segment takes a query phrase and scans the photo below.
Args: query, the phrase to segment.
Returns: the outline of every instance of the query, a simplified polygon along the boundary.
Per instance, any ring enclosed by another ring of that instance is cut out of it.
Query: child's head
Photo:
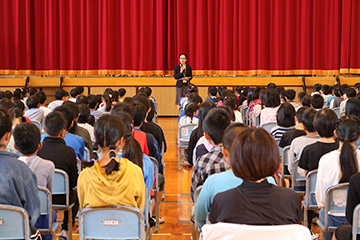
[[[0,109],[3,109],[9,111],[13,108],[14,105],[13,104],[8,98],[3,98],[1,99],[0,100]]]
[[[68,92],[63,89],[59,88],[61,89],[57,89],[54,94],[56,100],[64,100],[62,101],[67,100],[65,99],[69,96]]]
[[[100,99],[97,95],[91,94],[87,96],[89,105],[89,108],[93,110],[96,109],[100,101]]]
[[[313,94],[315,95],[311,96],[311,107],[313,107],[315,109],[322,109],[324,104],[324,98],[319,94]]]
[[[35,88],[30,88],[30,96],[35,95],[37,93],[37,89]]]
[[[0,148],[1,148],[5,149],[10,139],[12,127],[12,118],[6,110],[2,109],[0,109]]]
[[[73,98],[75,98],[82,93],[78,90],[81,90],[78,88],[74,88],[70,90],[70,96]]]
[[[88,97],[84,95],[79,95],[76,99],[76,103],[79,104],[83,104],[87,105],[89,104]]]
[[[274,89],[270,89],[266,91],[264,98],[264,103],[265,107],[275,108],[276,107],[280,105],[280,97],[278,92]]]
[[[330,138],[334,136],[334,132],[338,118],[336,113],[333,110],[329,109],[322,109],[316,113],[313,124],[320,137],[326,138]]]
[[[110,111],[112,106],[112,102],[116,99],[114,99],[115,95],[114,97],[114,91],[113,93],[112,89],[108,89],[104,92],[103,96],[102,96],[105,103],[105,112],[109,112]]]
[[[287,99],[291,101],[293,101],[295,99],[296,95],[296,91],[293,89],[290,89],[286,90],[285,94]]]
[[[302,98],[308,94],[304,91],[302,91],[298,93],[297,98],[298,96],[298,100],[301,104],[302,101]]]
[[[139,95],[135,95],[133,98],[134,102],[138,102],[144,105],[146,109],[147,113],[148,112],[151,106],[150,104],[151,100],[149,100],[145,95],[137,94]]]
[[[222,92],[227,89],[227,87],[222,85],[220,86],[219,86],[217,90],[220,97],[221,95],[222,97]]]
[[[45,104],[47,97],[46,99],[46,95],[45,92],[41,91],[39,91],[35,94],[36,98],[37,96],[41,105]]]
[[[337,97],[341,97],[342,95],[340,89],[340,85],[334,85],[333,90],[334,95]]]
[[[238,107],[238,101],[235,95],[228,95],[228,97],[227,95],[223,101],[223,104],[227,107],[228,107],[232,110],[236,110]]]
[[[78,123],[88,123],[90,115],[90,110],[88,106],[84,104],[79,104],[80,111],[80,115],[78,119]]]
[[[225,129],[223,138],[222,143],[223,141],[223,146],[227,152],[229,150],[234,140],[239,133],[243,130],[248,127],[248,126],[242,123],[234,122],[236,123],[232,123]]]
[[[280,162],[280,158],[278,146],[272,136],[263,128],[245,128],[235,137],[229,151],[231,167],[234,175],[248,181],[257,181],[269,176],[273,176],[278,169]]]
[[[344,92],[346,88],[349,88],[349,85],[347,84],[342,84],[340,87],[340,92],[342,97],[344,94]]]
[[[124,125],[120,118],[116,116],[108,115],[104,115],[98,119],[98,120],[95,124],[94,130],[95,140],[96,138],[95,144],[101,147],[103,152],[104,149],[109,149],[110,151],[108,158],[110,159],[110,162],[104,166],[106,175],[110,175],[114,171],[118,171],[120,167],[119,163],[116,159],[118,151],[121,149],[122,144],[122,140],[125,134],[125,130]]]
[[[148,87],[143,87],[139,89],[139,93],[144,93],[148,99],[150,97],[152,93],[152,89],[151,88],[147,86]]]
[[[141,103],[140,102],[136,102],[135,104],[134,102],[134,116],[133,114],[134,126],[136,127],[140,127],[144,121],[147,113],[146,107]]]
[[[355,116],[360,117],[360,99],[358,98],[350,98],[346,103],[345,110],[345,114],[346,116],[351,115]]]
[[[7,90],[5,92],[5,97],[10,100],[14,99],[13,98],[13,93],[11,91]]]
[[[134,118],[135,107],[131,104],[125,103],[127,102],[121,102],[123,103],[118,103],[115,105],[114,106],[111,111],[111,114],[116,114],[117,112],[121,112],[123,111],[127,113],[132,117],[130,118]]]
[[[192,102],[197,104],[198,105],[202,103],[203,101],[201,97],[201,95],[200,97],[197,93],[193,93],[189,96],[188,100],[190,104]]]
[[[185,110],[185,114],[186,116],[191,118],[192,120],[194,116],[195,116],[198,109],[198,105],[197,104],[192,102],[193,103],[188,103],[185,107],[184,112]]]
[[[212,97],[216,97],[217,93],[217,88],[214,86],[209,86],[208,89],[208,94]]]
[[[277,87],[275,83],[269,83],[266,88],[268,90],[272,89],[276,89],[276,87]]]
[[[118,91],[119,95],[119,97],[123,98],[124,97],[126,93],[126,89],[122,88],[121,87]]]
[[[188,84],[190,85],[186,86],[185,91],[185,96],[188,97],[192,94],[194,93],[198,94],[198,90],[197,86],[196,86],[192,84]]]
[[[18,100],[23,99],[22,94],[22,90],[20,88],[16,88],[13,93],[13,98],[14,100]]]
[[[41,139],[41,135],[39,130],[34,124],[25,122],[25,123],[18,124],[15,128],[13,132],[13,135],[16,149],[23,155],[30,155],[34,154],[38,151],[37,150],[41,148],[40,139]]]
[[[321,90],[322,94],[327,95],[331,94],[332,90],[332,89],[329,85],[325,84],[323,85],[322,86]]]
[[[360,135],[360,119],[355,116],[345,116],[340,118],[337,124],[336,131],[336,135],[340,142],[341,149],[340,156],[340,164],[342,175],[338,183],[349,182],[351,176],[358,172],[359,167],[357,163],[357,158],[352,145],[359,139]]]
[[[222,143],[223,135],[225,130],[230,124],[230,117],[226,110],[219,108],[214,108],[209,111],[204,120],[203,125],[203,130],[206,134],[205,136],[208,140],[212,140],[212,142],[216,145]]]
[[[38,108],[40,106],[40,102],[37,96],[33,95],[31,95],[26,101],[26,103],[29,109],[36,108]]]
[[[283,103],[279,108],[276,115],[277,124],[282,127],[290,127],[295,125],[295,109],[292,104],[288,103]]]
[[[66,132],[68,125],[68,121],[64,113],[63,113],[59,111],[53,111],[46,116],[45,121],[45,130],[48,135],[48,136],[55,137],[62,137],[63,133],[67,133]]]
[[[296,117],[296,119],[295,119],[297,123],[301,123],[303,115],[306,109],[308,109],[308,107],[302,107],[298,108],[295,115]]]
[[[322,85],[320,83],[316,83],[313,88],[314,90],[314,92],[320,92]]]
[[[312,108],[307,108],[302,115],[301,119],[298,121],[303,124],[305,131],[309,132],[310,133],[316,132],[316,130],[313,123],[314,123],[314,119],[317,112],[317,111]]]
[[[356,83],[354,86],[354,88],[356,91],[356,93],[359,93],[360,89],[360,83]]]
[[[354,88],[353,88],[347,87],[349,88],[344,89],[344,93],[343,95],[344,99],[352,98],[356,96],[356,92]]]
[[[311,96],[309,95],[305,95],[301,100],[301,102],[302,106],[311,107]]]

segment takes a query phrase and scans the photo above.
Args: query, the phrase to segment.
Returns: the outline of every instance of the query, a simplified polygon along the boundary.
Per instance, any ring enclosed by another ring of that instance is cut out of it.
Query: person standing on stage
[[[184,91],[185,87],[189,84],[191,79],[192,79],[192,67],[186,64],[187,59],[187,55],[184,53],[180,53],[179,58],[180,64],[175,67],[174,72],[174,78],[177,80],[176,85],[176,100],[175,104],[179,106],[179,99],[184,95]]]

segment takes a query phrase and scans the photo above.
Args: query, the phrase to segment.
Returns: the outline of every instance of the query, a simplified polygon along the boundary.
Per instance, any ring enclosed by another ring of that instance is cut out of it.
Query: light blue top
[[[242,184],[243,180],[240,178],[236,177],[232,171],[225,171],[225,172],[214,174],[207,178],[204,184],[196,203],[194,210],[195,222],[199,229],[206,224],[207,215],[210,211],[211,204],[216,194],[229,190],[238,186]],[[272,176],[267,178],[269,183],[276,185],[276,183]]]

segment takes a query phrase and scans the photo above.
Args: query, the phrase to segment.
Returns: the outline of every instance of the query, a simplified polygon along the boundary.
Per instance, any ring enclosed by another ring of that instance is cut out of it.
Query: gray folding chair
[[[288,165],[289,155],[290,146],[288,146],[282,149],[281,158],[282,162],[281,171],[281,180],[287,179],[291,179],[291,175],[289,174],[285,174],[285,170],[286,170]],[[280,185],[282,186],[283,185],[282,181],[280,181]],[[279,146],[279,150],[280,152],[280,148]]]
[[[339,195],[343,196],[347,196],[348,187],[349,183],[342,183],[340,184],[334,185],[329,187],[326,191],[325,212],[325,217],[324,222],[319,219],[317,223],[321,229],[321,239],[325,239],[324,234],[326,232],[333,232],[335,231],[337,227],[329,226],[328,225],[328,214],[332,215],[335,213],[343,213],[345,216],[346,203],[342,204],[338,204],[334,199]]]
[[[360,214],[360,204],[358,204],[355,208],[353,214],[352,232],[352,238],[353,240],[357,240],[357,235],[360,234],[359,220]]]
[[[152,162],[154,167],[155,179],[155,187],[154,191],[155,195],[155,211],[156,225],[155,223],[154,233],[157,233],[159,228],[159,204],[160,204],[158,196],[159,192],[159,170],[158,161],[153,157],[149,157]]]
[[[0,204],[0,240],[18,239],[22,239],[29,240],[30,238],[30,230],[29,219],[28,214],[26,210],[20,207],[13,206]]]
[[[55,236],[54,231],[56,230],[59,225],[56,221],[53,225],[52,220],[52,199],[50,191],[46,188],[42,187],[38,187],[38,194],[40,201],[40,216],[48,216],[49,220],[49,225],[45,228],[38,229],[39,231],[42,235],[51,234],[53,239],[55,240]]]
[[[178,128],[178,150],[178,169],[181,170],[180,164],[181,160],[181,149],[187,149],[188,147],[189,142],[191,133],[196,126],[197,128],[197,124],[190,123],[192,124],[186,124]]]
[[[310,198],[315,198],[315,193],[317,177],[317,170],[313,170],[309,172],[308,172],[306,176],[306,188],[305,195],[304,199],[302,203],[304,207],[304,226],[308,227],[308,211],[311,210],[320,210],[320,209],[317,204],[316,201],[310,201]]]
[[[338,107],[336,108],[334,108],[333,110],[337,115],[339,119],[340,116],[340,108]]]
[[[85,239],[138,239],[145,240],[145,230],[143,213],[138,209],[133,207],[125,206],[108,206],[106,207],[101,207],[85,208],[80,212],[79,217],[79,240]]]
[[[245,107],[243,113],[243,123],[247,125],[249,125],[248,119],[249,121],[248,115],[249,111],[249,107]]]
[[[295,190],[294,188],[295,184],[295,182],[304,181],[306,180],[305,177],[301,176],[298,172],[298,165],[300,160],[296,160],[293,165],[293,172],[292,170],[293,174],[291,176],[292,185],[292,189]],[[305,191],[294,191],[300,196],[301,196],[305,195]]]
[[[258,127],[260,126],[260,113],[257,117],[256,115],[255,122],[255,126]]]
[[[53,184],[52,195],[65,195],[66,199],[66,200],[65,204],[54,204],[52,205],[54,210],[61,210],[68,211],[68,226],[69,238],[67,239],[71,240],[72,238],[72,207],[73,207],[75,203],[72,203],[70,206],[69,200],[70,194],[69,183],[69,179],[67,173],[64,171],[59,169],[55,169],[54,179]]]
[[[86,147],[84,147],[84,161],[90,162],[91,155],[89,149]]]
[[[277,127],[277,123],[275,122],[268,122],[270,123],[261,124],[260,127],[265,129],[267,132],[271,133],[271,128],[275,127],[276,125]]]

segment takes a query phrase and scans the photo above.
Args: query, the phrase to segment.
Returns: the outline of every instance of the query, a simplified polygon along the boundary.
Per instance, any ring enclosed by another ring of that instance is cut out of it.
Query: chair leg
[[[159,193],[157,190],[155,193],[155,217],[156,221],[154,231],[154,233],[158,233],[159,227]]]
[[[181,160],[181,149],[179,145],[178,152],[178,169],[180,172],[181,168],[180,164]]]
[[[321,231],[321,239],[324,240],[325,240],[325,233],[322,229]]]
[[[73,226],[72,221],[72,210],[70,207],[68,210],[68,239],[71,240],[72,240],[72,224]]]
[[[302,224],[306,227],[308,227],[308,211],[304,206],[304,222],[303,220],[304,224]]]

